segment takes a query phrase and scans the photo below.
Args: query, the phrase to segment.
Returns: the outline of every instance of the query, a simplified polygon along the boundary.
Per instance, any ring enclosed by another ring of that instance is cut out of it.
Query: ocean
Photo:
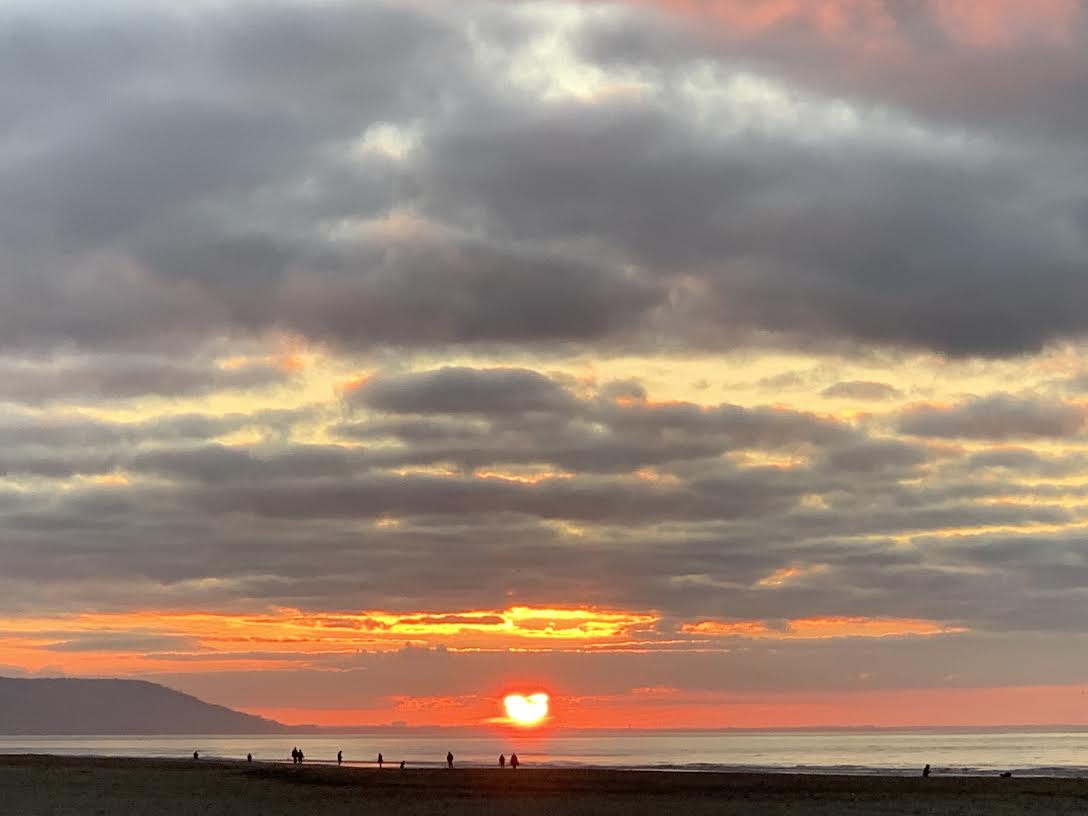
[[[304,751],[306,762],[334,763],[337,751],[343,751],[346,766],[373,767],[379,751],[393,770],[403,759],[409,767],[443,767],[447,750],[454,753],[458,767],[495,767],[499,753],[516,752],[525,767],[558,767],[781,772],[915,775],[927,762],[936,774],[989,775],[1008,770],[1020,776],[1088,777],[1088,731],[900,731],[706,732],[639,732],[611,733],[529,732],[469,736],[402,733],[386,731],[372,733],[205,736],[0,736],[0,754],[37,754],[190,758],[195,749],[205,759],[244,759],[248,752],[259,762],[287,762],[294,745]]]

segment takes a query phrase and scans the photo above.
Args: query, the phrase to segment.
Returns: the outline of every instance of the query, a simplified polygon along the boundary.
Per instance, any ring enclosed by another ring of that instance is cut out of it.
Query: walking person
[[[452,769],[454,762],[454,757],[452,752],[448,752],[446,757],[448,768]]]
[[[504,769],[506,764],[506,759],[504,755],[500,754],[498,762],[500,769]]]

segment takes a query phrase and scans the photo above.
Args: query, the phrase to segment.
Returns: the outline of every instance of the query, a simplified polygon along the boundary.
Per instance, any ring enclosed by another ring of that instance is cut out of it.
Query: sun
[[[549,696],[544,693],[535,693],[530,695],[512,694],[506,696],[503,701],[504,708],[510,721],[521,726],[535,726],[539,724],[547,717],[549,709]]]

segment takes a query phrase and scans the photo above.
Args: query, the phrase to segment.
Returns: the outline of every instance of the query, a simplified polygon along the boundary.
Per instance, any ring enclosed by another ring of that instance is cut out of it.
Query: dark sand
[[[903,814],[1081,814],[1088,812],[1088,780],[971,778],[917,778],[750,774],[637,772],[597,770],[435,770],[363,769],[226,762],[0,756],[0,812],[7,814],[122,814],[126,816],[200,814],[290,815],[315,814],[519,814],[591,814],[637,816],[641,814],[794,814],[878,814],[896,816]]]

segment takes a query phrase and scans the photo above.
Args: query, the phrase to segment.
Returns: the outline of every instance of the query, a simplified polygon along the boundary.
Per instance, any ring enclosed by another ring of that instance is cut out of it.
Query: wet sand
[[[526,816],[549,814],[639,815],[644,814],[712,814],[873,815],[940,814],[1080,814],[1088,812],[1088,780],[971,778],[921,778],[769,774],[693,773],[531,769],[507,770],[366,769],[231,762],[8,756],[0,757],[0,811],[15,814],[103,814],[186,816],[190,814],[261,814],[268,816],[314,814],[516,814]]]

